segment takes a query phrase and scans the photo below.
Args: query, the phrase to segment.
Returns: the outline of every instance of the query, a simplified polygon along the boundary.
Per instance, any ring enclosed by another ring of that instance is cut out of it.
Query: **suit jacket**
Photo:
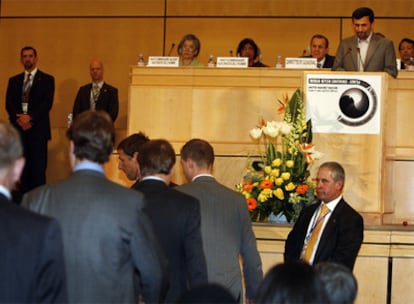
[[[254,298],[263,275],[261,260],[257,248],[256,241],[248,211],[245,199],[242,195],[218,183],[213,177],[207,176],[200,176],[190,183],[175,188],[199,199],[201,210],[201,230],[203,241],[204,252],[206,257],[208,274],[208,279],[210,283],[218,283],[229,289],[236,299],[242,299],[242,275],[240,269],[239,258],[242,257],[243,261],[243,272],[246,285],[246,295],[250,298]]]
[[[189,288],[199,285],[207,283],[207,271],[201,235],[200,224],[201,220],[199,203],[197,199],[176,190],[168,186],[162,181],[158,180],[147,179],[136,184],[135,189],[144,193],[147,203],[146,210],[153,224],[155,233],[160,241],[169,264],[169,270],[170,288],[166,298],[166,302],[177,302],[183,293]]]
[[[395,78],[398,72],[396,62],[396,57],[393,42],[390,40],[377,35],[373,34],[370,41],[365,60],[363,63],[364,67],[364,71],[371,72],[386,72],[390,75]],[[337,51],[335,61],[332,70],[359,71],[358,67],[361,61],[358,49],[358,39],[355,35],[341,41]]]
[[[133,279],[135,271],[139,271],[144,299],[149,303],[161,301],[163,292],[164,266],[157,242],[153,236],[153,231],[148,218],[143,212],[144,198],[142,194],[114,183],[106,179],[102,173],[91,170],[80,170],[75,172],[68,178],[54,184],[41,186],[26,194],[23,198],[23,205],[27,206],[33,211],[55,217],[60,223],[62,227],[65,258],[68,286],[68,301],[74,303],[101,303],[105,302],[120,303],[137,303],[139,291]]]
[[[65,274],[65,268],[63,256],[63,248],[61,230],[56,220],[38,215],[12,203],[2,194],[0,194],[0,240],[2,248],[0,252],[0,303],[7,303],[15,302],[22,303],[61,303],[67,301]]]
[[[107,112],[111,117],[114,122],[118,116],[119,106],[118,93],[118,89],[106,83],[104,83],[101,89],[96,106],[96,110],[103,110]],[[80,113],[90,109],[90,99],[92,86],[92,82],[88,84],[80,87],[75,100],[72,113],[73,114],[73,118]]]
[[[33,79],[32,85],[30,90],[29,97],[28,113],[31,117],[32,121],[32,128],[24,132],[16,122],[17,118],[16,114],[22,114],[22,93],[24,78],[24,73],[19,74],[14,76],[9,79],[6,95],[6,109],[8,113],[10,122],[22,133],[24,133],[27,140],[50,140],[51,136],[49,112],[52,108],[54,92],[54,80],[53,76],[46,74],[38,69]]]
[[[335,57],[328,54],[325,55],[325,60],[322,68],[332,68],[333,65],[335,60]],[[304,56],[307,58],[312,58],[312,55],[307,55],[309,56]]]
[[[323,230],[313,263],[314,264],[325,261],[329,261],[343,264],[352,270],[363,240],[363,232],[364,230],[363,219],[360,214],[355,211],[351,206],[341,199],[331,215]],[[285,244],[285,250],[284,255],[285,261],[298,261],[300,258],[305,238],[307,233],[308,227],[314,213],[320,205],[320,203],[305,207],[301,213],[293,228],[289,234]]]

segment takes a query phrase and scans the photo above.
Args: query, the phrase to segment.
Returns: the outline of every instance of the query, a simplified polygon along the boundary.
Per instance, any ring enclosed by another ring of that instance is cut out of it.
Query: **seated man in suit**
[[[104,82],[103,78],[104,70],[103,63],[98,60],[93,60],[90,64],[90,75],[93,82],[80,87],[73,106],[72,114],[73,119],[80,113],[87,110],[105,110],[109,115],[114,123],[118,115],[119,108],[118,89]]]
[[[314,265],[320,262],[329,261],[343,264],[352,270],[362,243],[364,230],[363,219],[360,214],[356,211],[343,199],[342,192],[345,180],[345,173],[343,168],[339,163],[333,162],[326,162],[321,165],[318,170],[316,180],[316,190],[317,196],[320,202],[303,208],[293,228],[289,234],[285,244],[285,248],[284,257],[286,262],[302,260]]]
[[[395,78],[398,73],[394,46],[392,41],[380,35],[375,35],[373,31],[374,19],[374,13],[369,7],[362,7],[355,10],[352,15],[352,21],[355,35],[342,40],[338,48],[332,70],[381,72],[385,72]]]
[[[0,303],[62,303],[67,302],[65,271],[61,230],[57,221],[31,212],[12,203],[10,190],[20,177],[25,161],[23,154],[23,150],[19,134],[13,126],[4,122],[0,122],[0,240],[2,248],[0,252]]]
[[[138,160],[141,172],[141,180],[133,188],[144,193],[147,202],[146,210],[153,224],[155,232],[164,250],[169,266],[168,273],[170,280],[170,287],[166,299],[167,303],[172,303],[177,301],[183,293],[198,285],[207,283],[207,271],[201,235],[200,225],[201,221],[199,201],[193,197],[169,187],[170,181],[175,167],[176,159],[174,149],[168,141],[159,139],[149,141],[142,146],[138,155]]]
[[[65,260],[67,267],[68,301],[72,303],[137,303],[141,291],[146,303],[163,302],[166,290],[166,262],[152,228],[150,220],[144,212],[145,201],[142,193],[128,189],[105,178],[103,164],[109,160],[115,140],[115,130],[109,115],[103,111],[85,111],[76,116],[67,133],[69,141],[69,156],[73,174],[64,180],[38,188],[26,194],[23,198],[23,204],[34,211],[54,217],[61,223],[63,235]],[[140,281],[139,286],[135,276],[138,272]]]
[[[310,43],[310,47],[311,55],[307,57],[312,57],[317,59],[317,67],[320,68],[332,68],[335,58],[335,57],[328,54],[329,52],[329,40],[323,35],[319,34],[315,34],[311,39]]]

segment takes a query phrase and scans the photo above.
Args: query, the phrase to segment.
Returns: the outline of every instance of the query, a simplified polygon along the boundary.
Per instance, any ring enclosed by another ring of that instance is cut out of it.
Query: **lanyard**
[[[319,214],[314,216],[312,226],[311,224],[311,228],[306,236],[305,240],[305,244],[307,244],[308,241],[313,232],[318,225],[318,224],[322,222],[327,215],[332,211],[328,208],[328,210],[323,216],[318,219],[319,215],[321,211],[322,207],[320,207],[319,210]]]

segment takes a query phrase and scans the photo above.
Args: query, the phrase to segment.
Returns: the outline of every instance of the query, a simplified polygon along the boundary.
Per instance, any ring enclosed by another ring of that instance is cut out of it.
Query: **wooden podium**
[[[164,138],[170,141],[178,154],[182,146],[187,140],[197,137],[208,140],[214,147],[216,155],[215,174],[219,181],[232,188],[241,181],[249,156],[258,154],[258,149],[249,136],[249,131],[258,124],[260,118],[267,120],[281,120],[284,116],[276,112],[279,106],[277,100],[288,94],[290,97],[297,88],[305,89],[304,80],[306,73],[317,73],[337,75],[342,73],[327,71],[310,71],[268,68],[242,69],[199,68],[166,68],[132,67],[130,78],[127,134],[143,131],[152,138]],[[414,204],[409,204],[414,198],[414,191],[410,190],[414,184],[414,177],[411,173],[414,168],[414,137],[409,136],[414,127],[414,121],[411,117],[411,104],[414,97],[414,72],[401,72],[396,80],[383,73],[352,73],[352,75],[382,75],[381,130],[378,135],[314,134],[314,143],[317,150],[323,152],[325,156],[311,168],[313,174],[321,161],[335,160],[344,165],[347,175],[344,196],[354,208],[363,214],[366,225],[400,224],[404,221],[414,224]],[[177,183],[185,182],[178,163],[174,178]],[[342,72],[345,76],[351,73]]]
[[[414,221],[414,186],[414,137],[410,135],[414,127],[411,108],[414,98],[414,72],[401,72],[396,80],[382,73],[372,73],[382,76],[382,90],[380,132],[376,134],[363,134],[359,135],[314,133],[314,145],[326,155],[313,165],[313,174],[321,161],[335,160],[344,165],[347,174],[344,196],[364,217],[365,225],[364,240],[355,267],[355,273],[360,288],[356,303],[405,303],[412,300],[414,293],[407,285],[414,277],[411,270],[414,266],[414,232],[411,225]],[[281,120],[284,116],[277,114],[278,102],[286,93],[290,97],[297,87],[305,91],[306,73],[316,73],[309,71],[266,68],[242,69],[195,68],[144,68],[132,67],[131,74],[127,130],[127,135],[143,130],[150,138],[165,138],[173,144],[178,155],[182,145],[191,138],[198,137],[208,140],[214,146],[216,155],[215,175],[220,182],[232,188],[241,181],[249,155],[257,155],[257,147],[249,137],[249,130],[258,124],[260,116],[267,120]],[[291,226],[253,224],[261,257],[264,271],[283,259],[284,243]],[[184,182],[179,163],[173,180],[178,183]],[[337,72],[321,71],[317,73],[337,75]],[[352,75],[370,75],[370,73],[356,73]],[[408,221],[408,226],[401,225],[402,221]]]

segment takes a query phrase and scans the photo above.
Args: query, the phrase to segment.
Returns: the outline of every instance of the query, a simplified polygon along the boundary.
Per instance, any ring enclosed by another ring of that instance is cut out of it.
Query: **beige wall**
[[[199,36],[202,43],[200,60],[205,63],[209,55],[228,56],[231,49],[235,55],[238,42],[245,37],[251,37],[259,44],[266,64],[273,66],[277,55],[288,56],[299,56],[307,47],[309,39],[316,31],[329,36],[333,55],[341,38],[352,34],[349,16],[355,8],[361,5],[360,1],[302,0],[291,1],[265,0],[206,0],[202,1],[184,0],[124,0],[120,1],[98,0],[1,0],[0,37],[0,65],[2,69],[0,76],[0,96],[5,96],[8,78],[22,70],[19,60],[19,50],[26,45],[35,45],[39,54],[39,68],[55,76],[56,88],[52,117],[53,137],[49,147],[51,151],[48,172],[49,181],[55,180],[66,175],[68,171],[61,164],[66,157],[66,149],[64,135],[68,114],[79,86],[89,81],[88,64],[93,57],[101,58],[105,64],[105,78],[107,82],[119,88],[120,113],[116,123],[118,140],[126,134],[128,89],[130,66],[136,63],[138,54],[142,52],[145,56],[166,54],[173,43],[177,44],[184,34],[191,32]],[[414,33],[408,29],[414,28],[414,7],[411,0],[401,0],[391,1],[374,0],[369,2],[378,17],[375,28],[397,43],[405,36],[414,37]],[[3,105],[0,109],[0,119],[7,119]],[[149,136],[152,130],[147,130]]]

